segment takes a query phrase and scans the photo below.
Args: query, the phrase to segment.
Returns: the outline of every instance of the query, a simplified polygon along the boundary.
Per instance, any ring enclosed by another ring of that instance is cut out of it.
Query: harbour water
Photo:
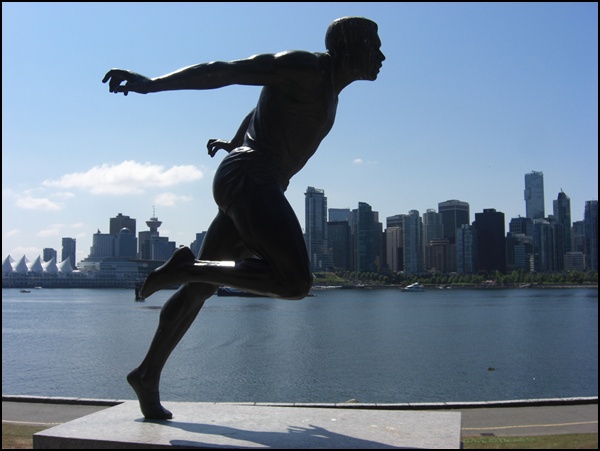
[[[160,387],[163,400],[213,402],[344,402],[351,399],[367,403],[451,402],[598,396],[598,289],[575,288],[571,289],[442,290],[408,293],[395,289],[353,290],[320,290],[302,301],[285,301],[262,298],[211,297],[165,367]],[[161,307],[172,291],[159,292],[143,302],[135,302],[133,290],[111,289],[33,289],[27,294],[16,289],[2,289],[2,394],[115,399],[135,399],[124,375],[140,363],[155,331]]]

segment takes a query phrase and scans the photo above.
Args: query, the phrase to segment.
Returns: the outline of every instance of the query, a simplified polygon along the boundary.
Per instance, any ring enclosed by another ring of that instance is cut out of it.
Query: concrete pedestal
[[[37,433],[33,436],[33,444],[36,449],[74,449],[79,448],[146,449],[171,447],[184,448],[266,448],[289,449],[364,449],[401,448],[458,449],[461,445],[461,414],[457,412],[442,412],[313,407],[287,407],[247,404],[172,402],[165,402],[164,406],[173,412],[174,419],[157,421],[145,420],[141,414],[137,401],[128,401],[119,405]]]

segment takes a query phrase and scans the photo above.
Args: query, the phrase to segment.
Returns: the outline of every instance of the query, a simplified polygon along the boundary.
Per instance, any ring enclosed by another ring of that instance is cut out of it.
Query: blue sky
[[[216,212],[211,190],[213,174],[225,153],[209,158],[205,145],[208,138],[230,138],[259,96],[259,87],[233,86],[211,91],[183,91],[127,96],[111,94],[101,80],[110,68],[129,69],[153,78],[196,63],[245,58],[255,54],[297,49],[322,52],[327,25],[338,17],[356,15],[377,21],[386,60],[377,80],[355,82],[342,92],[335,126],[314,157],[292,180],[286,195],[304,225],[304,193],[308,185],[325,190],[329,208],[357,208],[359,202],[369,203],[385,225],[385,217],[417,210],[422,213],[448,199],[469,202],[472,215],[492,207],[510,217],[525,216],[524,175],[532,170],[544,172],[546,214],[552,214],[552,201],[562,189],[571,199],[572,220],[583,220],[584,202],[598,198],[598,3],[590,3],[162,3],[2,3],[2,256],[36,258],[46,246],[60,251],[62,237],[77,238],[78,261],[88,255],[94,232],[108,233],[109,218],[121,213],[137,219],[139,232],[154,211],[163,224],[159,231],[179,244],[189,245],[196,233],[207,229]]]

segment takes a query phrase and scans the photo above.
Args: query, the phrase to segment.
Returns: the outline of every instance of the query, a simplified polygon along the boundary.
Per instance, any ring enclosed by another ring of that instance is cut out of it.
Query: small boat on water
[[[30,290],[22,289],[21,288],[20,293],[28,293],[32,292]]]
[[[403,288],[401,288],[401,291],[406,292],[421,292],[425,291],[425,287],[421,284],[417,282],[414,283],[409,285]]]

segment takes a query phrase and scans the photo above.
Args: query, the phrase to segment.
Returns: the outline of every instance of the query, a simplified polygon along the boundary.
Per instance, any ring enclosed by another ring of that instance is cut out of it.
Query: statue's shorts
[[[237,199],[250,191],[255,192],[259,186],[273,185],[273,188],[285,191],[289,182],[280,176],[273,160],[263,153],[247,147],[241,147],[232,151],[223,159],[216,172],[213,182],[213,195],[218,207],[226,213],[231,204]]]

